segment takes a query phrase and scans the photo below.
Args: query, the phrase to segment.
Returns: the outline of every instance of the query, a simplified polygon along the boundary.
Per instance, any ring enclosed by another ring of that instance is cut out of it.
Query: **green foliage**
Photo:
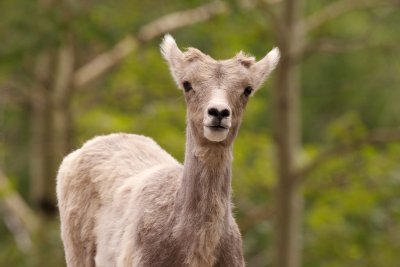
[[[382,149],[367,147],[358,153],[353,155],[333,160],[317,171],[310,179],[313,183],[307,183],[307,197],[305,229],[306,233],[305,266],[397,266],[396,252],[399,248],[399,238],[394,234],[400,230],[396,222],[399,217],[397,195],[400,189],[399,168],[399,145],[390,145]]]

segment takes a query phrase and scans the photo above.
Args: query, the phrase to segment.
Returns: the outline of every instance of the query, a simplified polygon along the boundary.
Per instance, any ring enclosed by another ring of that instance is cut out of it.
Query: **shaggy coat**
[[[177,267],[181,266],[200,267],[222,266],[227,267],[244,266],[241,236],[237,225],[232,215],[231,186],[232,144],[237,133],[250,88],[255,90],[278,63],[279,54],[276,49],[258,62],[240,53],[231,60],[217,61],[193,48],[184,53],[180,51],[172,37],[166,36],[162,45],[162,52],[169,64],[173,77],[180,88],[185,87],[185,99],[188,107],[187,114],[186,146],[184,165],[180,164],[150,138],[132,134],[114,134],[97,137],[87,142],[79,149],[66,156],[60,167],[57,179],[57,192],[61,222],[61,233],[68,267],[129,267]],[[214,126],[217,117],[209,111],[216,107],[224,107],[228,112]]]

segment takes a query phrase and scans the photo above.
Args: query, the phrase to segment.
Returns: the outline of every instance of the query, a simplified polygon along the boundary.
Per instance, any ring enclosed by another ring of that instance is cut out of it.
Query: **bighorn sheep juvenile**
[[[182,266],[201,267],[222,266],[227,267],[244,266],[241,236],[231,210],[231,178],[232,144],[239,128],[243,112],[249,98],[276,66],[279,60],[279,51],[276,47],[260,61],[241,53],[228,60],[216,60],[194,48],[181,52],[171,35],[166,35],[161,45],[161,52],[168,63],[173,77],[179,88],[183,89],[187,106],[186,148],[183,166],[160,147],[151,138],[132,134],[113,134],[94,138],[66,157],[61,164],[57,179],[57,192],[61,221],[61,233],[68,267],[110,267],[115,266],[128,267],[177,267]]]

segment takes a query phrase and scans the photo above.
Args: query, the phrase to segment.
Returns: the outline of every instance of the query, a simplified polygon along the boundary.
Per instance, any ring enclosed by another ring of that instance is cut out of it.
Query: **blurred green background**
[[[172,34],[181,48],[193,46],[218,59],[229,58],[242,50],[261,59],[272,47],[283,43],[281,36],[285,3],[297,1],[275,0],[235,0],[215,2],[195,0],[153,1],[123,0],[1,0],[0,8],[0,266],[64,266],[63,251],[59,235],[59,224],[54,196],[56,171],[62,157],[94,136],[114,132],[131,132],[150,136],[181,162],[184,154],[185,107],[182,93],[177,89],[159,52],[159,43],[166,30]],[[300,107],[295,113],[301,120],[301,141],[300,164],[306,164],[328,149],[339,147],[338,153],[322,161],[302,179],[303,213],[301,220],[301,266],[314,267],[392,267],[399,266],[400,234],[400,150],[398,125],[400,121],[400,25],[399,1],[349,1],[308,0],[301,5],[300,19],[315,18],[324,21],[302,36],[301,55],[295,63],[301,74],[298,84],[301,88]],[[272,266],[276,244],[274,237],[276,206],[277,163],[273,117],[274,99],[271,94],[278,76],[274,73],[248,104],[240,132],[234,146],[233,185],[236,217],[243,236],[246,262],[249,267]]]

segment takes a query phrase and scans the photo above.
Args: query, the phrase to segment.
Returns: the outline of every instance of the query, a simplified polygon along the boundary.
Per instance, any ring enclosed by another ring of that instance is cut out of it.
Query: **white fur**
[[[166,60],[168,61],[170,70],[173,77],[179,88],[183,89],[182,88],[181,82],[179,80],[181,73],[180,71],[182,67],[184,54],[183,56],[183,54],[178,47],[174,39],[171,35],[167,34],[166,34],[160,46],[161,53]]]
[[[227,136],[229,132],[229,128],[231,127],[231,116],[226,117],[221,120],[221,125],[227,128],[225,129],[213,130],[209,127],[212,123],[213,117],[208,114],[208,110],[211,108],[214,108],[220,111],[226,108],[230,113],[232,112],[227,98],[226,91],[221,89],[216,89],[218,90],[213,90],[210,99],[210,101],[205,111],[203,123],[204,125],[203,130],[204,128],[204,136],[209,140],[215,142],[220,142],[224,140]]]
[[[279,48],[275,47],[268,53],[266,57],[268,58],[269,66],[269,70],[271,71],[276,68],[277,64],[279,63],[280,57],[280,52]]]
[[[167,34],[166,34],[160,46],[161,52],[164,57],[164,58],[168,59],[170,58],[173,51],[174,50],[176,49],[177,45],[174,39],[171,35]]]
[[[266,77],[270,75],[270,74],[276,67],[279,62],[280,57],[280,53],[279,48],[275,47],[263,58],[257,62],[256,63],[252,68],[252,70],[254,73],[255,89],[258,89],[262,84]]]
[[[231,109],[229,105],[229,100],[228,102],[226,91],[221,89],[215,89],[217,90],[213,90],[209,101],[208,108],[217,108],[218,110],[227,109],[231,112]]]
[[[215,130],[210,129],[210,127],[204,126],[204,137],[213,142],[220,142],[226,139],[227,136],[229,132],[229,129],[225,129]]]

